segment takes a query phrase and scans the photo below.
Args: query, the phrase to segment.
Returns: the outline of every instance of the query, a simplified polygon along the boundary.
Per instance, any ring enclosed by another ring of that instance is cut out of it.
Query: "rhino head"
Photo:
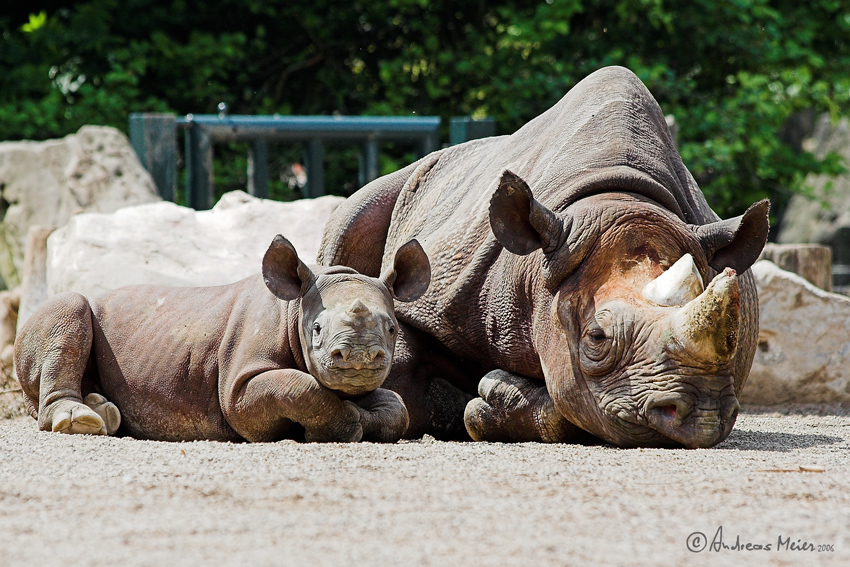
[[[754,204],[742,217],[699,226],[690,225],[648,198],[629,193],[604,193],[583,198],[570,206],[567,213],[555,213],[534,199],[528,186],[518,176],[506,171],[490,204],[490,222],[496,238],[508,251],[522,256],[538,251],[541,281],[534,293],[533,340],[549,393],[558,411],[571,422],[594,435],[619,446],[666,446],[709,447],[723,440],[732,429],[739,409],[736,389],[744,384],[736,357],[752,357],[752,352],[738,352],[742,335],[753,338],[757,332],[757,304],[748,308],[749,317],[743,316],[740,276],[757,258],[767,238],[767,201]],[[752,349],[754,341],[747,339],[747,348]]]
[[[315,272],[301,261],[290,242],[278,234],[263,258],[263,276],[267,287],[278,298],[287,301],[300,299],[298,329],[302,353],[309,372],[322,385],[346,395],[354,396],[370,392],[381,386],[389,372],[395,347],[398,325],[394,310],[393,298],[405,302],[415,300],[427,290],[430,282],[430,263],[418,240],[411,240],[399,249],[395,256],[394,267],[377,278],[362,275],[350,268],[337,266],[327,268],[317,267]]]

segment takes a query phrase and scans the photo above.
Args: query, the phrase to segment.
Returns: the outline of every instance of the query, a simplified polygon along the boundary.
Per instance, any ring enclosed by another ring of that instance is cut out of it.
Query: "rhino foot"
[[[107,435],[114,435],[117,431],[121,422],[121,415],[119,410],[116,405],[109,401],[102,395],[95,393],[91,393],[85,397],[84,404],[96,413],[100,417],[104,424]]]
[[[355,400],[361,417],[360,422],[363,429],[363,440],[367,441],[384,442],[392,443],[397,441],[403,436],[409,425],[409,414],[400,396],[396,393],[382,388],[378,389]]]
[[[360,422],[361,416],[358,407],[347,399],[343,404],[343,410],[338,414],[324,419],[319,423],[311,422],[302,424],[305,428],[305,441],[310,442],[356,442],[361,440],[363,436],[363,429]]]
[[[86,405],[71,399],[60,399],[51,404],[41,412],[39,426],[40,430],[49,430],[55,432],[71,434],[94,434],[105,435],[107,430],[103,420],[98,414]]]
[[[518,442],[540,441],[545,442],[561,442],[568,441],[576,436],[578,429],[564,418],[556,409],[545,386],[538,381],[515,375],[503,370],[493,370],[479,381],[478,392],[481,397],[473,399],[467,404],[464,416],[464,423],[469,434],[475,441]]]

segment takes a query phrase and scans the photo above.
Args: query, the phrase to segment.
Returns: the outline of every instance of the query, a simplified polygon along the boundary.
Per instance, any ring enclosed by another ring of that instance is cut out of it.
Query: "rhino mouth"
[[[377,346],[361,348],[337,347],[327,352],[317,360],[319,373],[315,376],[322,384],[333,390],[352,395],[360,395],[374,390],[382,385],[389,371],[391,356],[383,347]]]
[[[380,372],[389,367],[385,362],[376,362],[353,363],[345,362],[337,364],[332,362],[324,367],[326,371],[345,376],[354,376],[366,373],[371,373]]]
[[[315,376],[317,380],[329,389],[348,395],[362,395],[373,391],[382,385],[388,373],[389,365],[381,367],[371,368],[353,368],[323,367],[321,372]]]

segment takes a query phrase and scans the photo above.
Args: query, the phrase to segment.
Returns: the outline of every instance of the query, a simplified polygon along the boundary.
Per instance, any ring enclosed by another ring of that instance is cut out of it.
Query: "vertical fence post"
[[[210,137],[206,134],[201,126],[193,122],[187,130],[185,135],[187,182],[187,206],[199,210],[211,209],[213,196],[213,149]]]
[[[363,144],[361,148],[358,181],[361,188],[378,177],[380,172],[379,161],[379,150],[377,140],[370,136]]]
[[[439,132],[435,131],[423,139],[418,146],[420,157],[427,155],[439,149]]]
[[[311,139],[307,144],[306,166],[307,182],[303,190],[303,196],[306,198],[313,198],[321,196],[325,194],[324,185],[324,149],[322,141],[318,139]]]
[[[176,193],[176,119],[174,114],[162,113],[131,113],[129,119],[129,139],[141,163],[150,174],[161,197],[168,201],[175,201]]]
[[[450,145],[455,145],[472,140],[496,135],[496,124],[494,118],[486,118],[477,120],[470,117],[452,117],[450,120]]]
[[[247,174],[248,180],[248,193],[259,198],[266,198],[268,194],[268,142],[264,139],[255,139],[250,143]]]

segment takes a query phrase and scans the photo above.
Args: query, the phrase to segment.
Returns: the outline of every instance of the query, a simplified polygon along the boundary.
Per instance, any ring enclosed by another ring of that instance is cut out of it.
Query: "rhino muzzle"
[[[360,395],[371,391],[381,386],[387,375],[392,361],[394,341],[394,328],[396,324],[391,315],[374,299],[368,303],[356,297],[326,310],[324,328],[317,323],[314,328],[313,349],[310,354],[314,375],[325,387],[350,395]]]
[[[728,435],[736,419],[740,407],[730,380],[728,388],[722,396],[705,396],[696,400],[691,396],[674,393],[660,392],[651,396],[647,401],[645,412],[647,425],[664,436],[688,448],[704,448],[713,446]]]
[[[338,324],[348,330],[339,335],[338,342],[330,347],[330,364],[332,368],[339,369],[371,370],[383,368],[386,364],[390,354],[385,347],[382,336],[380,319],[359,299],[355,299],[341,316]]]

